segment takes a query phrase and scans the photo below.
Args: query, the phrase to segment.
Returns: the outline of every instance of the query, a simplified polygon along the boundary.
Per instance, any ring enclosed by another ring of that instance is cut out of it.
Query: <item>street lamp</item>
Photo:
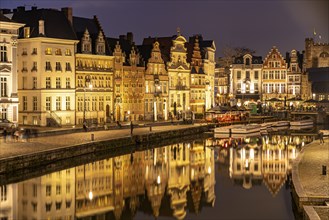
[[[83,123],[87,122],[86,121],[85,113],[86,111],[86,96],[87,82],[88,84],[88,88],[91,90],[93,86],[92,86],[91,82],[90,77],[86,77],[85,81],[84,92],[84,102],[83,117]]]

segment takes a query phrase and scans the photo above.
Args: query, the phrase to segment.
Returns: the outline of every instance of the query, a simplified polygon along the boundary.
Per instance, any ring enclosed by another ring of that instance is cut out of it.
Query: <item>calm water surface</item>
[[[65,220],[76,219],[196,219],[294,219],[289,184],[291,180],[290,173],[293,160],[298,156],[301,146],[313,140],[315,136],[310,136],[306,133],[300,132],[294,134],[284,133],[254,137],[212,138],[202,139],[141,151],[136,151],[130,154],[119,156],[81,165],[17,183],[2,186],[2,191],[6,190],[6,201],[2,203],[0,215],[1,219],[61,219]]]

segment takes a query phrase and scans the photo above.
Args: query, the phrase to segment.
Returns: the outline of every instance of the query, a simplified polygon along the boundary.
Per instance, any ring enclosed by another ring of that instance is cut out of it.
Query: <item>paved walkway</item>
[[[325,138],[325,143],[320,145],[319,140],[317,140],[306,146],[302,150],[299,156],[295,162],[293,170],[293,181],[295,189],[299,198],[304,201],[315,201],[319,199],[321,201],[329,201],[329,142],[328,138]],[[327,175],[322,175],[322,166],[327,166]],[[318,212],[319,217],[321,217],[321,212]]]
[[[39,137],[31,138],[28,143],[24,138],[24,140],[14,141],[8,137],[5,143],[3,138],[0,139],[1,142],[0,147],[0,160],[6,158],[13,157],[25,154],[33,153],[53,149],[80,144],[91,141],[91,134],[94,134],[94,140],[98,141],[130,136],[130,128],[126,129],[122,128],[122,129],[109,130],[95,131],[66,134],[51,136]],[[157,132],[170,130],[181,129],[195,126],[199,126],[201,124],[195,124],[193,125],[172,125],[160,126],[152,127],[152,132]],[[134,128],[133,133],[134,135],[145,134],[150,132],[150,127],[140,127],[138,128]]]

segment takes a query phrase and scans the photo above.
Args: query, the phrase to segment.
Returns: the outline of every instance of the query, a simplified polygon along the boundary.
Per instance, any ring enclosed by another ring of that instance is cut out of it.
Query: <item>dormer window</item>
[[[105,46],[104,37],[101,31],[100,30],[98,37],[96,41],[96,46],[97,50],[96,53],[99,54],[105,54]]]
[[[246,65],[250,65],[250,58],[246,58],[246,62],[245,63]]]
[[[30,27],[24,27],[24,38],[29,38],[30,36]]]
[[[84,37],[83,35],[81,44],[82,48],[82,53],[91,53],[91,51],[92,49],[90,36],[88,30],[86,29],[84,33]]]

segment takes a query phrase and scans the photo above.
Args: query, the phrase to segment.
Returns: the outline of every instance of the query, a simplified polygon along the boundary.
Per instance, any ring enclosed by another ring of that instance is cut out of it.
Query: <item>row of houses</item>
[[[106,36],[97,17],[87,18],[73,16],[72,8],[52,9],[38,9],[34,7],[27,11],[24,6],[13,10],[2,9],[0,45],[1,55],[0,71],[1,77],[1,92],[0,105],[1,117],[25,125],[48,126],[79,125],[86,121],[90,123],[104,123],[112,121],[159,120],[168,120],[174,117],[180,117],[189,112],[202,115],[205,111],[213,106],[230,102],[234,104],[242,104],[252,101],[262,101],[276,97],[281,99],[295,97],[307,99],[312,95],[307,69],[314,66],[329,66],[329,45],[325,44],[319,47],[310,39],[306,40],[306,52],[302,54],[294,50],[284,58],[274,46],[265,59],[249,54],[235,58],[231,65],[226,67],[216,66],[215,54],[216,48],[214,40],[204,40],[202,35],[195,35],[185,39],[178,28],[176,35],[168,37],[149,37],[144,39],[141,45],[136,45],[131,32],[113,39]]]
[[[13,11],[3,11],[11,20],[3,15],[1,22],[8,24],[11,28],[8,34],[8,39],[3,42],[6,59],[2,65],[5,69],[0,72],[8,81],[5,87],[6,94],[2,95],[1,100],[8,103],[1,105],[2,117],[25,125],[69,125],[82,124],[85,120],[91,123],[102,123],[111,121],[138,120],[166,120],[170,117],[178,116],[187,111],[202,113],[214,104],[214,93],[210,88],[214,88],[215,56],[216,47],[212,40],[204,40],[201,35],[192,36],[187,40],[179,31],[173,37],[145,38],[141,45],[135,45],[132,33],[115,38],[106,37],[96,16],[90,19],[72,16],[72,8],[64,8],[60,11],[52,9],[38,9],[34,6],[30,11],[21,6]],[[12,99],[16,95],[15,105],[11,105]]]
[[[217,103],[226,103],[232,101],[236,103],[245,104],[251,101],[260,101],[264,103],[268,100],[307,100],[312,98],[320,100],[325,99],[329,99],[328,93],[318,89],[321,87],[317,86],[315,82],[320,80],[322,84],[329,81],[323,79],[328,77],[329,73],[328,69],[329,65],[329,44],[319,43],[315,43],[313,39],[305,39],[305,50],[301,53],[295,50],[293,50],[284,57],[279,51],[277,47],[273,46],[265,58],[248,53],[234,58],[231,65],[222,66],[218,65],[216,69],[215,80]]]

